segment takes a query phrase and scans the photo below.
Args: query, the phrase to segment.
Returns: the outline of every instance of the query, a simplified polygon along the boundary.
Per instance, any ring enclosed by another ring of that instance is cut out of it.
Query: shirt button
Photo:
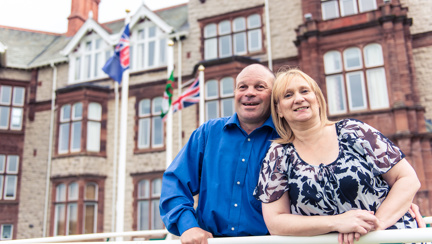
[[[237,185],[240,185],[240,181],[237,181]]]
[[[242,162],[245,162],[245,159],[243,157]]]
[[[239,205],[236,203],[235,202],[234,207],[237,207]]]
[[[233,227],[230,229],[233,231],[236,229]]]
[[[251,141],[250,137],[249,139],[248,137],[248,141]]]

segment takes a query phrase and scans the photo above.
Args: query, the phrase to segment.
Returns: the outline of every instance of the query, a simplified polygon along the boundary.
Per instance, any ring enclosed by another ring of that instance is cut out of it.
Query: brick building
[[[248,64],[259,62],[276,70],[283,65],[298,66],[318,81],[327,99],[330,118],[334,120],[349,117],[360,119],[374,126],[400,146],[416,170],[422,185],[415,199],[424,215],[432,215],[432,169],[431,132],[427,129],[432,118],[432,89],[430,84],[432,60],[432,3],[428,0],[409,1],[405,0],[237,0],[189,0],[190,3],[152,12],[144,4],[131,14],[131,66],[129,83],[127,149],[124,225],[125,231],[163,228],[157,209],[162,175],[165,168],[166,130],[160,119],[159,110],[167,76],[167,44],[170,39],[174,41],[174,56],[176,83],[175,98],[180,91],[178,87],[180,80],[185,84],[197,75],[197,67],[202,64],[205,68],[205,109],[206,119],[233,114],[234,80],[239,71]],[[73,0],[67,34],[55,34],[0,26],[0,240],[112,231],[114,220],[116,169],[114,133],[116,111],[114,82],[100,69],[110,56],[124,26],[124,20],[102,23],[97,22],[99,0]],[[193,105],[173,115],[173,152],[177,153],[198,125],[198,105]]]

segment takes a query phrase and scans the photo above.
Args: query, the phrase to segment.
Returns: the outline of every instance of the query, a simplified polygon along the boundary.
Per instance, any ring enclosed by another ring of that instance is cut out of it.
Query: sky
[[[67,30],[67,18],[70,14],[71,6],[71,0],[0,0],[0,25],[7,26],[57,33],[65,33]],[[125,10],[129,9],[133,15],[136,12],[143,1],[151,10],[155,10],[188,2],[188,0],[101,0],[99,6],[99,22],[103,23],[108,21],[121,19],[125,17]]]

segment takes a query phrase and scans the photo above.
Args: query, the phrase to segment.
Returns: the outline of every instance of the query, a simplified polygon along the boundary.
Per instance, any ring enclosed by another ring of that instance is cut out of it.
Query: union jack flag
[[[130,35],[129,24],[127,24],[123,33],[122,34],[118,44],[116,45],[114,54],[106,63],[102,69],[107,74],[113,79],[119,83],[121,83],[122,75],[125,70],[129,68],[129,41]]]
[[[173,109],[173,113],[177,111],[192,105],[199,102],[200,93],[199,84],[199,78],[197,77],[189,87],[172,103]]]

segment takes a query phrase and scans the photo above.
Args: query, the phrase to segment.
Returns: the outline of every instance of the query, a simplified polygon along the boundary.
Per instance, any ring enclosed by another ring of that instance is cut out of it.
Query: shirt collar
[[[232,126],[235,125],[239,128],[241,128],[237,113],[234,114],[234,115],[230,117],[226,123],[225,123],[224,128],[225,130],[228,126]],[[263,125],[256,129],[264,128],[262,127],[268,127],[276,131],[274,124],[272,120],[271,116],[269,116]]]

